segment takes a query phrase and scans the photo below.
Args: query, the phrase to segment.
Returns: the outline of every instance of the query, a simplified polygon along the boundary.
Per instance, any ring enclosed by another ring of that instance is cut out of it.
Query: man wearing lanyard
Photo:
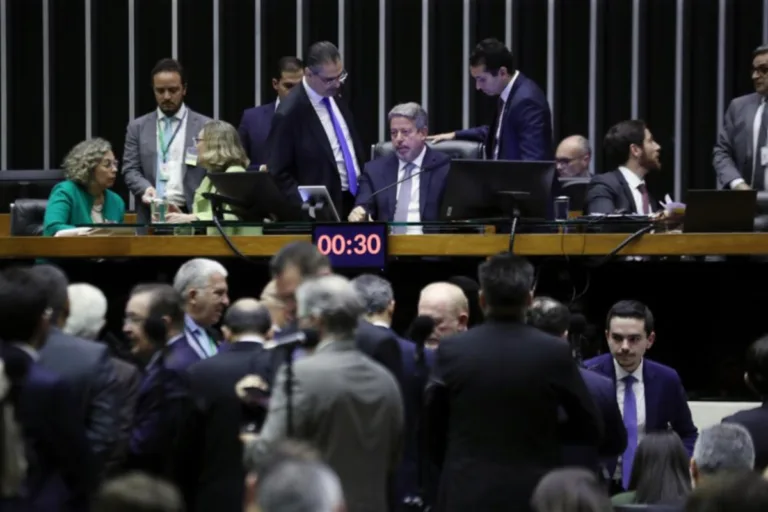
[[[181,64],[172,59],[163,59],[157,63],[152,71],[153,89],[158,109],[130,122],[127,129],[124,153],[123,175],[127,186],[137,199],[136,210],[139,223],[148,223],[150,219],[150,205],[155,198],[162,198],[181,211],[191,211],[194,193],[205,175],[205,170],[198,166],[194,140],[208,118],[189,109],[184,103],[186,91],[186,76]]]

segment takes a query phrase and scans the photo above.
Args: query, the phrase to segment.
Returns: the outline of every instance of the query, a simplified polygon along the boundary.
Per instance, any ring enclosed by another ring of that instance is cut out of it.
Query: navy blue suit
[[[276,101],[263,105],[246,109],[243,113],[238,130],[242,144],[245,149],[250,161],[249,169],[256,169],[261,165],[267,163],[267,151],[266,144],[276,107]]]
[[[678,434],[690,455],[692,454],[695,442],[699,434],[693,423],[684,388],[677,372],[671,368],[645,358],[643,364],[643,378],[646,410],[645,429],[647,433],[672,429]],[[604,354],[583,362],[586,368],[597,372],[611,379],[615,389],[616,375],[612,354]]]
[[[523,160],[544,161],[554,159],[551,111],[545,94],[536,83],[519,72],[508,97],[501,124],[498,160]],[[496,128],[485,125],[456,132],[456,139],[473,141],[486,143],[486,151],[493,154],[493,144],[489,144]]]
[[[384,222],[394,221],[397,198],[397,185],[371,198],[373,193],[397,182],[399,169],[401,164],[396,154],[393,153],[367,163],[359,179],[359,187],[356,199],[356,206],[361,206],[366,209],[374,220]],[[450,157],[443,153],[435,151],[427,147],[422,163],[423,172],[419,176],[419,200],[421,220],[426,222],[439,220],[439,210],[442,200],[443,192],[451,161]]]

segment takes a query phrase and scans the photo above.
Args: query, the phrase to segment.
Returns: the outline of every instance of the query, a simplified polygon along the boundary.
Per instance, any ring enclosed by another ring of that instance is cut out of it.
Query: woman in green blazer
[[[117,174],[117,162],[109,142],[100,138],[82,141],[69,152],[63,163],[66,179],[53,188],[49,197],[44,218],[43,232],[45,236],[53,236],[59,231],[89,224],[112,223],[122,223],[124,219],[125,204],[121,197],[108,189],[114,185]]]
[[[210,172],[244,172],[249,164],[249,160],[243,147],[237,130],[229,123],[218,120],[210,120],[205,124],[195,140],[198,153],[198,165]],[[195,193],[193,208],[193,213],[185,214],[178,211],[170,211],[166,216],[166,221],[172,223],[187,223],[197,221],[211,221],[213,217],[212,205],[209,200],[202,196],[206,193],[216,193],[215,188],[206,175]],[[262,235],[262,227],[226,227],[225,232],[230,235]],[[239,220],[234,214],[225,214],[225,220]],[[219,234],[216,228],[208,228],[206,232],[210,235]]]

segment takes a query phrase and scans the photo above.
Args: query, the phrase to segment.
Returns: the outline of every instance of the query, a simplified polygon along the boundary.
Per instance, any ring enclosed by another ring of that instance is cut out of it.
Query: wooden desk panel
[[[222,238],[215,236],[136,236],[132,237],[88,237],[68,238],[0,237],[0,257],[9,258],[61,257],[223,257],[234,256]],[[656,234],[643,237],[623,249],[619,255],[745,255],[768,254],[768,234]],[[509,238],[505,235],[398,235],[390,237],[390,256],[486,256],[507,250]],[[616,248],[627,236],[622,234],[552,235],[517,235],[515,243],[515,253],[528,256],[597,256],[607,254]],[[283,245],[296,240],[310,240],[308,235],[280,235],[282,236],[232,237],[235,246],[247,256],[268,257],[276,253]]]
[[[10,236],[10,214],[0,214],[0,237]],[[136,224],[136,213],[126,213],[124,221],[127,224]]]

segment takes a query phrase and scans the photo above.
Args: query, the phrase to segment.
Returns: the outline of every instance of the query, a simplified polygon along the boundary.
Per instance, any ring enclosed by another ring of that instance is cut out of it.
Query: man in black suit
[[[504,510],[527,511],[534,488],[541,477],[560,463],[561,444],[563,440],[584,445],[597,445],[601,440],[603,428],[600,416],[566,344],[560,339],[525,324],[526,311],[531,302],[534,277],[534,267],[524,259],[505,252],[490,258],[479,266],[480,303],[486,314],[485,323],[470,330],[442,340],[437,349],[433,380],[430,385],[427,408],[427,437],[432,442],[431,453],[442,467],[436,512],[447,512],[471,510]],[[562,407],[568,419],[567,425],[560,425],[559,414]]]
[[[593,176],[588,186],[585,203],[585,214],[612,214],[616,213],[650,215],[659,210],[660,206],[649,194],[645,179],[649,172],[660,170],[661,166],[659,155],[661,147],[655,140],[643,121],[639,120],[626,120],[615,125],[608,130],[604,140],[604,147],[607,165],[614,170]]]
[[[347,218],[354,205],[358,179],[364,157],[362,144],[355,130],[351,112],[337,94],[346,77],[339,51],[331,42],[323,41],[310,46],[305,61],[304,78],[280,104],[274,116],[267,144],[268,151],[267,168],[274,177],[279,187],[289,200],[297,204],[301,202],[297,187],[303,185],[325,185],[341,218]]]
[[[246,408],[235,390],[239,382],[247,376],[253,391],[267,399],[270,391],[272,354],[263,347],[271,325],[271,319],[266,308],[254,299],[240,299],[227,310],[223,323],[223,331],[228,344],[227,349],[210,358],[197,362],[188,369],[191,395],[195,403],[194,412],[185,427],[182,452],[197,452],[196,463],[184,469],[185,481],[180,483],[188,498],[189,511],[205,511],[238,512],[242,510],[245,472],[242,462],[243,452],[239,434],[249,418],[251,409],[260,409],[257,405]],[[261,413],[266,416],[266,399]]]

